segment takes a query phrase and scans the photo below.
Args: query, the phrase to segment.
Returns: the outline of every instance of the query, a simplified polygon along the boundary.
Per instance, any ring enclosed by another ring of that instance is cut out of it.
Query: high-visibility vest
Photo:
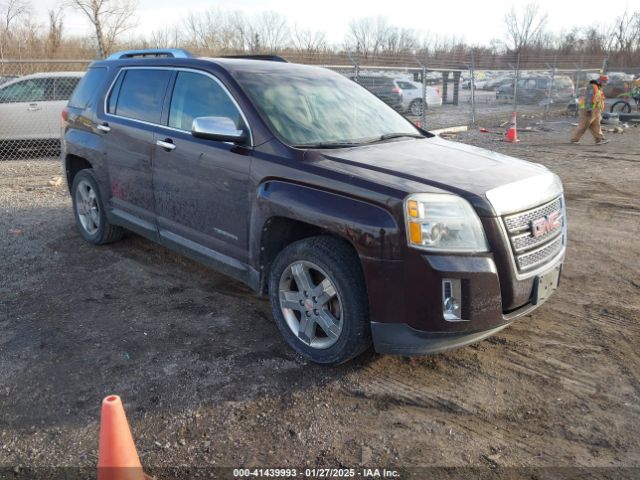
[[[605,109],[606,101],[606,97],[597,84],[590,84],[587,88],[587,90],[584,95],[580,98],[579,105],[581,110],[599,110],[603,111]],[[590,86],[594,87],[593,88],[593,94],[590,100],[589,108],[587,108],[586,97]]]

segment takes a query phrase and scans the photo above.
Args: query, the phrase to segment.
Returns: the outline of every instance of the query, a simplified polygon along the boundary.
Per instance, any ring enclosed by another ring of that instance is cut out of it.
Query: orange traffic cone
[[[103,400],[101,417],[99,443],[98,472],[97,476],[98,480],[146,480],[143,471],[120,397],[116,395],[110,395]]]
[[[508,142],[513,143],[519,142],[519,140],[517,136],[516,117],[516,112],[513,112],[509,128],[506,134],[506,139],[504,139]]]

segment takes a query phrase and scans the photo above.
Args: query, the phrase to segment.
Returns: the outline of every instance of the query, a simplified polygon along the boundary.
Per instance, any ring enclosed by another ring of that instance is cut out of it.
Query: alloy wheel
[[[95,191],[89,183],[88,181],[83,180],[78,183],[75,194],[76,208],[79,221],[83,228],[88,234],[93,235],[97,232],[100,226],[100,212],[97,197]]]
[[[296,261],[288,266],[282,273],[279,284],[279,299],[281,311],[289,328],[298,339],[310,347],[318,349],[325,349],[330,347],[338,341],[343,327],[343,316],[342,301],[333,281],[320,267],[309,261]]]

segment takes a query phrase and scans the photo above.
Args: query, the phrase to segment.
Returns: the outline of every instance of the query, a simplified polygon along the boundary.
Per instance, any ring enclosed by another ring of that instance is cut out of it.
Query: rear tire
[[[112,225],[108,221],[95,175],[92,169],[82,169],[74,177],[71,191],[74,215],[79,232],[84,240],[95,245],[101,245],[111,243],[121,239],[126,231],[121,227]]]
[[[350,245],[339,239],[323,235],[302,240],[289,245],[279,253],[272,266],[269,277],[269,294],[276,323],[285,340],[294,350],[307,359],[320,364],[340,364],[358,356],[371,345],[371,336],[367,296],[364,278],[358,256]]]
[[[413,116],[421,116],[423,113],[423,104],[422,99],[415,99],[410,103],[409,108],[409,110]]]

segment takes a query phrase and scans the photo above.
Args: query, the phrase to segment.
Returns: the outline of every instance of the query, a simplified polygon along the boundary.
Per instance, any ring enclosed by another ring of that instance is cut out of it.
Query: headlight
[[[411,194],[405,201],[405,214],[407,234],[409,245],[426,250],[435,251],[468,252],[488,252],[488,246],[480,220],[470,204],[460,197],[449,194],[424,194]]]

